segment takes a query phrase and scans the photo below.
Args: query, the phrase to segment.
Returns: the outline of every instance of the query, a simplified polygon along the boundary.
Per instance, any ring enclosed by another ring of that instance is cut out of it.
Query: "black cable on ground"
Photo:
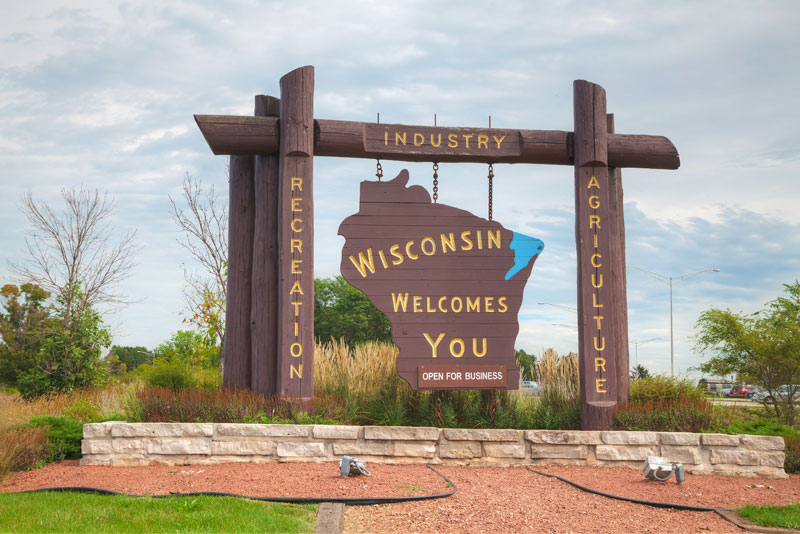
[[[257,501],[296,504],[342,503],[351,506],[382,504],[429,500],[449,497],[457,491],[456,485],[444,475],[430,465],[426,466],[433,471],[448,483],[452,488],[449,492],[419,496],[367,498],[313,498],[265,497],[251,496],[221,492],[207,492],[173,493],[148,496],[154,498],[183,497],[189,497],[205,495],[212,496],[234,497]],[[54,487],[19,491],[6,493],[31,493],[52,491],[59,492],[97,493],[103,495],[119,495],[133,497],[145,497],[145,495],[137,495],[90,487],[76,486],[74,487]]]

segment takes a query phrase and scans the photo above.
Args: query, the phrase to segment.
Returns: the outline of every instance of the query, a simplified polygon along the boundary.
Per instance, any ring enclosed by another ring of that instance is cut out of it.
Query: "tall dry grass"
[[[0,481],[2,481],[9,472],[26,468],[32,466],[46,458],[48,454],[48,430],[44,428],[26,428],[13,429],[0,433]]]
[[[398,350],[393,344],[380,342],[370,342],[350,348],[342,340],[316,345],[314,359],[314,385],[315,393],[325,396],[332,395],[361,398],[368,396],[379,386],[388,382],[402,381],[397,374],[395,366]]]
[[[579,361],[577,353],[570,353],[561,357],[552,347],[544,350],[536,362],[535,370],[540,384],[543,390],[552,390],[566,398],[573,398],[579,395]]]

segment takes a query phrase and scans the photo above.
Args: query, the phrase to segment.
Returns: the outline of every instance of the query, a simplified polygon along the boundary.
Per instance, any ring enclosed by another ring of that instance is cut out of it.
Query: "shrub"
[[[100,408],[86,399],[82,399],[69,406],[62,411],[63,416],[82,423],[89,423],[101,419],[101,413]]]
[[[30,468],[45,460],[48,454],[47,430],[43,428],[20,427],[9,430],[0,434],[0,482],[10,472]]]
[[[180,360],[171,358],[156,358],[152,366],[140,366],[143,380],[147,385],[152,386],[167,388],[174,391],[179,391],[192,387],[195,382],[192,369],[189,363]]]
[[[65,417],[40,416],[31,418],[29,426],[36,428],[43,428],[47,430],[48,450],[47,462],[51,462],[81,457],[81,441],[83,437],[83,424],[79,422]]]
[[[788,473],[800,473],[800,433],[795,433],[794,435],[784,436],[785,444],[785,459],[784,470]]]

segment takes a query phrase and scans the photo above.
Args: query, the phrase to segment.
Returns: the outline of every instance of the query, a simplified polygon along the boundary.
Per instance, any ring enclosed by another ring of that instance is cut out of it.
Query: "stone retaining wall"
[[[108,422],[84,425],[81,465],[190,465],[232,462],[288,462],[331,461],[349,455],[368,462],[391,463],[427,463],[449,465],[571,464],[623,466],[639,469],[647,455],[662,456],[673,462],[683,462],[688,473],[748,476],[786,477],[784,470],[784,443],[781,437],[743,435],[611,431],[567,431],[488,429],[452,429],[448,428],[321,425],[288,425],[189,423],[141,423]]]

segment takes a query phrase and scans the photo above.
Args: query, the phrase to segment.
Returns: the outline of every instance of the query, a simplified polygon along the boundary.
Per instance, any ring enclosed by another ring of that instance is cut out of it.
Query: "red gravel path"
[[[453,497],[428,501],[364,507],[346,507],[345,532],[576,532],[743,532],[712,513],[666,510],[613,500],[583,492],[558,480],[535,474],[522,467],[492,468],[438,466],[439,470],[457,485],[458,490]],[[58,486],[90,486],[137,494],[156,494],[174,492],[217,491],[263,496],[324,497],[374,497],[416,495],[448,491],[443,480],[425,466],[368,464],[372,477],[339,478],[338,464],[333,462],[318,464],[228,464],[201,466],[169,466],[121,467],[79,466],[76,461],[69,461],[28,472],[13,473],[0,484],[0,492]],[[644,480],[640,471],[621,468],[574,466],[533,466],[538,470],[563,477],[600,491],[634,498],[700,506],[734,507],[746,504],[787,504],[800,501],[800,476],[794,474],[787,479],[766,479],[689,475],[683,486]]]

